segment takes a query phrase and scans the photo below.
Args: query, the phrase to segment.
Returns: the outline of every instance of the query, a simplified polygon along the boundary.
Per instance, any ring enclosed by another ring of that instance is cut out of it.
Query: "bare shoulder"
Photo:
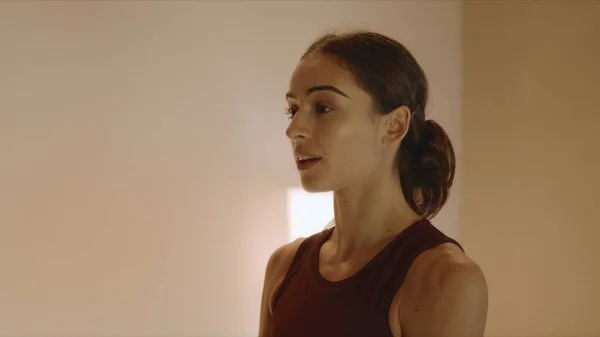
[[[416,258],[408,273],[412,273],[422,281],[430,281],[432,286],[436,285],[445,287],[462,285],[477,286],[482,286],[486,284],[484,276],[482,271],[478,264],[467,256],[459,247],[451,243],[445,243],[426,251]]]
[[[409,269],[405,282],[399,293],[402,299],[399,310],[399,318],[403,332],[409,336],[468,337],[483,336],[487,316],[488,294],[487,285],[482,269],[457,246],[449,243],[440,245],[421,254]]]

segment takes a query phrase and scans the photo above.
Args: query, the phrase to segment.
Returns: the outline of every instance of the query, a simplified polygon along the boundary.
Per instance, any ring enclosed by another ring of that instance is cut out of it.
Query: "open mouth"
[[[298,156],[296,156],[296,162],[302,164],[306,164],[310,163],[315,162],[321,159],[320,157],[299,156]]]
[[[295,160],[296,158],[296,163],[298,170],[303,171],[307,170],[313,167],[318,164],[321,160],[321,157],[302,155],[296,155]]]

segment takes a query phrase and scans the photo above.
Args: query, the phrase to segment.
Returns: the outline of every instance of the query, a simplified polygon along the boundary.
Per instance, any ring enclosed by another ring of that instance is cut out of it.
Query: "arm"
[[[420,289],[419,294],[411,304],[411,307],[404,310],[404,319],[400,318],[403,332],[409,337],[483,337],[487,317],[488,295],[486,282],[481,269],[464,255],[452,254],[442,254],[434,261],[430,261],[429,266],[424,267],[421,280],[423,285]]]

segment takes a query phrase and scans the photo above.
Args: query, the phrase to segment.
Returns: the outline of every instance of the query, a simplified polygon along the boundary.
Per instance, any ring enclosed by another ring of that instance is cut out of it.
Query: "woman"
[[[423,116],[429,93],[424,72],[409,51],[397,41],[373,32],[354,32],[340,35],[329,34],[315,41],[304,54],[292,76],[287,99],[291,121],[286,133],[291,141],[303,187],[310,192],[334,191],[334,226],[305,239],[299,239],[276,250],[268,261],[262,299],[260,337],[320,336],[469,337],[483,336],[487,312],[487,286],[480,268],[465,255],[458,243],[442,234],[427,220],[436,215],[446,201],[454,177],[455,157],[451,143],[441,126]]]

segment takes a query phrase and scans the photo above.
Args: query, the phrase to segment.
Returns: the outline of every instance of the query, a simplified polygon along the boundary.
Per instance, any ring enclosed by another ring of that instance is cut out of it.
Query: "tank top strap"
[[[386,251],[385,257],[379,261],[385,261],[385,265],[377,268],[381,273],[377,279],[382,283],[376,286],[379,290],[378,306],[384,315],[388,313],[393,300],[404,281],[410,267],[414,261],[420,254],[441,244],[448,243],[453,243],[463,250],[462,246],[455,240],[447,236],[434,226],[427,220],[422,220],[405,229],[394,242],[392,247]]]
[[[291,279],[298,274],[303,272],[305,268],[310,268],[310,259],[313,254],[319,254],[319,248],[330,235],[333,229],[334,228],[329,228],[306,238],[301,242],[297,249],[285,275],[275,294],[273,301],[273,305],[274,307],[279,297],[287,286]]]

